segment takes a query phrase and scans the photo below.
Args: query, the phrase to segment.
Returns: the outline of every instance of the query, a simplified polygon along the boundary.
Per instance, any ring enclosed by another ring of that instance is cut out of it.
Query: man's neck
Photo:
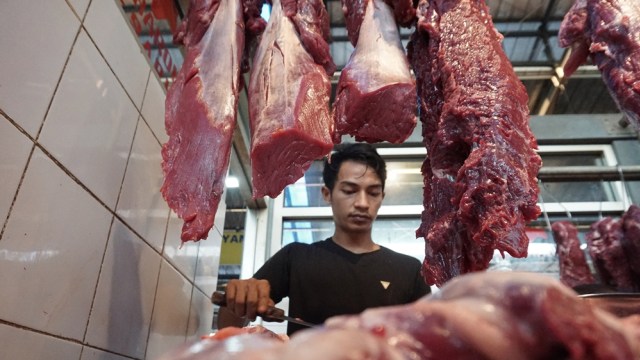
[[[366,253],[378,250],[380,246],[374,243],[371,237],[371,233],[353,234],[339,233],[341,232],[336,231],[332,238],[335,243],[349,251],[357,254]]]

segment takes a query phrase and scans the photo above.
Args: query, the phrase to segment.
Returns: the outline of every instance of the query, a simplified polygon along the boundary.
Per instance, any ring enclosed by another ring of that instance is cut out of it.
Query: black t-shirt
[[[361,254],[355,254],[341,247],[330,238],[323,241],[311,244],[293,243],[284,247],[265,263],[255,274],[253,278],[269,280],[271,287],[271,297],[276,303],[289,296],[289,315],[319,325],[332,316],[346,314],[357,314],[368,308],[410,303],[427,294],[430,289],[420,274],[421,265],[419,260],[381,246],[379,250]],[[291,323],[288,326],[288,335],[304,327]]]

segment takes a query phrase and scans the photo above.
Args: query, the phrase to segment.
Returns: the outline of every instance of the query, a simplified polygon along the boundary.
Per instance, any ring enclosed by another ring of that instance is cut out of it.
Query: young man
[[[385,194],[386,166],[384,161],[370,144],[357,143],[344,146],[332,154],[330,161],[326,161],[323,173],[324,186],[322,192],[324,199],[331,205],[335,230],[333,236],[325,240],[311,244],[293,243],[284,247],[264,264],[251,279],[230,281],[227,286],[227,309],[233,311],[235,315],[253,320],[283,298],[289,296],[289,315],[319,325],[332,316],[346,314],[357,314],[368,308],[409,303],[427,294],[429,290],[420,273],[421,263],[415,258],[398,253],[376,244],[372,238],[372,227]],[[291,323],[287,325],[289,335],[304,327]],[[219,321],[221,327],[230,324]]]

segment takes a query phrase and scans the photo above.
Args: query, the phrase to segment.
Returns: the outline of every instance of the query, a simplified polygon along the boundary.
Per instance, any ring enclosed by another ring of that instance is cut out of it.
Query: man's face
[[[322,188],[323,197],[327,202],[331,204],[335,226],[348,233],[371,231],[372,225],[376,217],[384,196],[381,180],[375,172],[366,165],[352,161],[346,161],[341,164],[333,191],[331,191],[326,187]]]

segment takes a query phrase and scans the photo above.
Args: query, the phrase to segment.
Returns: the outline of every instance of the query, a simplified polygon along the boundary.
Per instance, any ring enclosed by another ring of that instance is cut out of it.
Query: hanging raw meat
[[[356,38],[355,49],[341,74],[338,84],[333,109],[335,125],[334,142],[340,143],[342,135],[353,135],[357,141],[375,142],[386,141],[393,143],[401,143],[410,136],[416,126],[416,88],[394,18],[393,9],[382,0],[351,1],[343,0],[343,9],[356,14],[363,14],[362,18],[345,13],[348,29],[359,32],[356,37],[349,33],[349,38]],[[358,24],[351,24],[356,21],[362,21]],[[366,8],[361,10],[358,6]]]
[[[204,239],[213,225],[215,214],[224,189],[224,184],[229,162],[232,137],[236,124],[236,114],[238,95],[240,88],[240,69],[245,36],[242,4],[240,0],[205,0],[192,2],[187,16],[175,38],[185,46],[186,54],[181,70],[167,94],[165,105],[166,109],[165,124],[169,140],[162,147],[164,181],[161,191],[170,208],[184,220],[181,237],[183,241]]]
[[[251,130],[252,134],[251,159],[254,198],[265,196],[276,197],[285,187],[299,179],[314,161],[328,154],[333,149],[331,119],[329,111],[329,102],[331,87],[328,72],[332,73],[335,68],[329,54],[328,45],[325,40],[329,36],[323,32],[328,29],[326,10],[321,0],[290,0],[282,2],[275,0],[272,5],[272,12],[253,61],[248,92]]]
[[[424,178],[424,208],[421,225],[416,233],[418,237],[424,237],[426,244],[423,273],[428,283],[441,285],[453,277],[468,272],[487,269],[495,249],[515,257],[527,256],[528,238],[525,231],[525,224],[539,215],[540,211],[536,204],[538,193],[536,177],[542,161],[536,152],[537,143],[529,127],[528,99],[526,89],[517,77],[501,46],[502,37],[494,28],[486,2],[477,0],[422,0],[418,6],[418,21],[409,46],[410,60],[416,75],[424,142],[428,155],[422,167]]]
[[[640,207],[632,204],[622,217],[622,223],[624,235],[622,239],[622,246],[623,250],[626,255],[632,274],[632,278],[637,287],[640,291]]]
[[[606,217],[590,225],[590,230],[585,236],[588,244],[589,252],[597,273],[600,278],[600,282],[615,289],[625,291],[636,291],[637,286],[633,279],[633,275],[626,255],[622,246],[622,240],[624,235],[621,220]]]
[[[559,31],[559,42],[562,47],[572,47],[572,52],[569,59],[564,68],[565,77],[569,77],[590,55],[593,62],[599,69],[610,93],[620,109],[626,116],[636,129],[640,130],[640,2],[636,0],[575,0],[574,4],[564,18]]]
[[[578,231],[575,225],[569,221],[557,221],[552,224],[553,237],[556,244],[557,253],[559,260],[560,279],[562,283],[572,288],[580,285],[593,284],[596,282],[589,266],[584,252],[580,247],[580,241],[578,235]]]

